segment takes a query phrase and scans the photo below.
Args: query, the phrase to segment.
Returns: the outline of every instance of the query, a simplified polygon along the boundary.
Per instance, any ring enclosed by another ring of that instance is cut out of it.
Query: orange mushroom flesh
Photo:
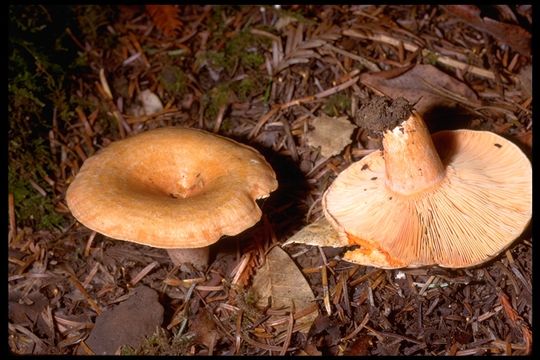
[[[229,139],[200,130],[183,128],[162,128],[143,133],[113,143],[95,155],[87,159],[68,189],[66,195],[67,204],[75,218],[87,227],[111,238],[166,249],[176,266],[188,261],[199,267],[207,266],[209,246],[217,241],[224,235],[235,235],[254,225],[261,218],[261,211],[255,200],[267,197],[277,186],[276,175],[262,155],[252,148]]]
[[[328,220],[338,232],[346,235],[350,245],[361,245],[345,254],[344,259],[351,262],[388,269],[432,265],[454,268],[475,266],[491,259],[507,248],[523,231],[530,221],[532,212],[532,171],[530,161],[516,145],[496,134],[484,131],[461,130],[437,132],[431,137],[420,115],[412,110],[409,116],[392,128],[384,131],[383,150],[374,152],[353,164],[339,175],[323,196],[323,209]]]

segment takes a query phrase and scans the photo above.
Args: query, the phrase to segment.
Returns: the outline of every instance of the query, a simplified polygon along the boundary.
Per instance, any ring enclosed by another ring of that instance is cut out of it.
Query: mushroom
[[[145,132],[113,143],[85,161],[66,193],[67,204],[75,218],[88,228],[114,239],[123,240],[167,250],[175,265],[190,262],[200,267],[207,266],[209,247],[224,235],[235,235],[254,225],[261,218],[261,212],[255,200],[267,197],[277,188],[276,175],[263,156],[254,149],[227,138],[196,129],[169,127]]]
[[[383,134],[383,149],[371,153],[341,172],[324,194],[322,201],[324,214],[341,238],[359,247],[346,253],[344,259],[351,262],[388,269],[432,265],[455,268],[475,266],[495,257],[509,246],[527,227],[532,215],[532,171],[529,159],[515,144],[492,132],[467,130],[441,131],[431,136],[421,116],[402,98],[390,104],[388,99],[381,98],[373,104],[363,108],[364,120],[371,117],[374,130]]]

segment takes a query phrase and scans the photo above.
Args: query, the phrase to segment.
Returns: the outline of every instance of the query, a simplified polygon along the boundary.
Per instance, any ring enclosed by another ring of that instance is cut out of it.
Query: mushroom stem
[[[208,265],[209,253],[209,247],[207,246],[199,248],[177,249],[166,249],[171,259],[175,266],[179,266],[184,263],[192,263],[195,267],[200,268],[204,268]]]
[[[406,120],[391,130],[386,131],[383,138],[384,158],[386,169],[386,184],[392,190],[398,193],[406,195],[411,195],[422,191],[432,187],[439,183],[445,176],[445,169],[434,145],[430,134],[424,122],[419,114],[413,111],[412,115]]]

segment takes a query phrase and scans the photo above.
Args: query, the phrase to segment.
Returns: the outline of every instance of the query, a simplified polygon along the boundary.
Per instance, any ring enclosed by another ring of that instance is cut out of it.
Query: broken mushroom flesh
[[[346,252],[344,259],[351,262],[384,268],[418,267],[428,265],[457,268],[474,266],[493,258],[508,247],[523,231],[531,220],[532,206],[532,171],[530,162],[526,156],[515,144],[492,132],[467,130],[443,131],[430,135],[420,115],[413,111],[405,121],[383,133],[383,150],[375,151],[352,165],[340,174],[323,195],[323,207],[325,215],[334,228],[348,239],[349,245],[361,245],[357,249]]]
[[[208,247],[224,235],[235,235],[254,225],[261,218],[261,211],[255,200],[267,197],[278,186],[275,173],[261,154],[254,149],[227,138],[201,130],[184,128],[162,128],[145,132],[113,143],[85,161],[81,169],[67,190],[66,197],[69,208],[76,219],[89,228],[114,239],[123,240],[154,247],[168,249],[171,259],[177,264],[187,261],[202,264],[208,260]]]

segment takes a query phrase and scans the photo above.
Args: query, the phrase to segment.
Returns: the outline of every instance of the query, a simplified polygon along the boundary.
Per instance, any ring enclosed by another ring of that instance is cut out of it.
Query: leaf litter
[[[343,249],[292,244],[285,247],[291,272],[299,271],[311,290],[312,314],[319,314],[306,334],[296,321],[303,315],[284,308],[258,307],[251,288],[259,286],[269,255],[297,233],[317,245],[333,237],[315,219],[322,219],[321,195],[338,173],[378,147],[360,125],[350,137],[349,143],[328,159],[308,141],[311,120],[323,117],[324,104],[337,94],[351,100],[336,108],[335,117],[354,118],[355,112],[380,91],[402,96],[426,109],[438,103],[471,109],[466,128],[496,131],[506,136],[532,142],[532,97],[527,88],[531,55],[505,44],[510,38],[473,24],[436,5],[355,5],[209,6],[186,5],[151,15],[141,6],[119,7],[120,16],[103,27],[118,40],[112,50],[104,50],[105,44],[68,31],[70,37],[91,66],[80,72],[72,95],[80,105],[65,124],[54,114],[48,142],[51,159],[59,165],[56,173],[43,174],[49,187],[35,190],[42,196],[53,196],[56,211],[70,220],[58,231],[39,230],[21,222],[15,214],[13,193],[9,198],[8,288],[9,292],[8,345],[11,352],[19,354],[93,354],[86,342],[98,317],[127,300],[134,287],[144,285],[157,291],[159,304],[147,306],[148,313],[164,307],[162,326],[130,354],[218,355],[306,354],[311,355],[406,355],[529,354],[532,331],[532,243],[529,231],[503,255],[480,268],[455,270],[425,268],[396,271],[363,267],[342,261]],[[204,273],[188,266],[173,268],[164,251],[113,240],[84,228],[72,219],[63,198],[64,191],[87,157],[115,140],[154,128],[174,125],[203,128],[261,148],[278,173],[281,190],[263,202],[263,219],[254,228],[213,246],[213,261]],[[128,114],[148,88],[162,103],[161,111],[137,117]],[[227,43],[246,30],[268,43],[235,42],[241,51],[222,57]],[[518,22],[510,22],[527,32],[532,23],[532,8],[508,6]],[[170,85],[161,82],[161,70],[173,67],[181,70]],[[225,72],[197,62],[208,58],[229,67]],[[509,22],[508,8],[505,16],[490,15],[495,21]],[[250,62],[243,61],[239,54],[249,54]],[[441,129],[451,125],[439,122]]]
[[[264,266],[258,269],[253,279],[252,291],[258,299],[256,305],[260,308],[264,308],[270,306],[271,309],[291,312],[294,318],[294,325],[298,327],[298,332],[307,333],[316,317],[318,312],[315,303],[315,298],[311,288],[298,267],[286,252],[279,247],[275,246],[266,256]],[[269,322],[278,321],[284,317],[272,316]]]

